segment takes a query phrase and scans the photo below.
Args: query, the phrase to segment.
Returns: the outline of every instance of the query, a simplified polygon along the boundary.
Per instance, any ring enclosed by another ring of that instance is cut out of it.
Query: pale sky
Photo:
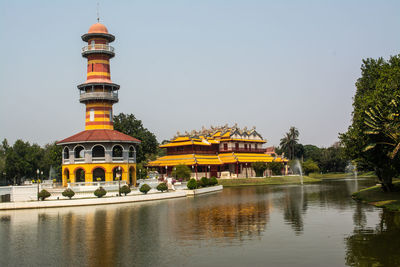
[[[356,79],[360,76],[360,68],[363,58],[387,58],[400,52],[400,1],[337,1],[258,1],[254,0],[152,1],[13,1],[1,0],[0,5],[1,62],[0,67],[0,139],[7,138],[11,144],[17,139],[43,144],[64,138],[84,130],[84,105],[79,103],[79,93],[76,86],[86,80],[86,61],[81,55],[81,47],[86,44],[80,38],[96,20],[96,3],[100,2],[100,20],[116,38],[115,42],[116,56],[111,61],[111,79],[120,86],[120,102],[114,105],[114,113],[133,113],[151,131],[155,133],[159,141],[172,138],[176,131],[199,129],[203,126],[233,124],[250,127],[255,126],[268,142],[266,146],[277,145],[291,125],[300,129],[300,143],[329,146],[337,140],[338,132],[345,132],[350,123]]]

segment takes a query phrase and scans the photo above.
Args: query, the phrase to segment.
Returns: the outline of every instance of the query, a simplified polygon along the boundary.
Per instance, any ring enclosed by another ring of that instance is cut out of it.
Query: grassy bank
[[[296,184],[300,184],[300,177],[298,176],[279,176],[279,177],[257,178],[230,179],[219,179],[217,184],[221,184],[225,187],[242,186],[263,185],[273,185]],[[321,180],[320,179],[312,178],[304,175],[303,179],[304,183],[320,182]]]
[[[352,194],[353,199],[357,200],[380,207],[385,208],[392,211],[400,211],[400,181],[394,181],[395,188],[395,192],[383,192],[380,185],[367,188],[359,191]]]
[[[322,174],[318,173],[312,173],[308,175],[313,178],[324,179],[334,179],[347,178],[354,177],[354,174],[340,172],[338,173],[326,173]],[[359,178],[376,178],[374,172],[362,172],[364,173],[360,173],[356,176]]]

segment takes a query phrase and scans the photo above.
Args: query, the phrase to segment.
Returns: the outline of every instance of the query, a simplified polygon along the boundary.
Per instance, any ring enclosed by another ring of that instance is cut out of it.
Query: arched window
[[[115,178],[119,177],[119,179],[121,179],[123,170],[119,165],[120,169],[117,168],[119,167],[115,167],[113,170],[113,180],[119,180]]]
[[[104,169],[103,169],[99,167],[93,170],[93,180],[94,182],[101,181],[105,181],[105,173]]]
[[[123,157],[123,150],[122,146],[118,145],[115,145],[113,148],[112,153],[112,157]]]
[[[100,145],[97,145],[92,148],[92,157],[95,158],[101,158],[105,157],[105,151],[104,147]]]
[[[75,175],[75,182],[85,182],[85,172],[84,170],[80,168],[81,169],[76,170]]]
[[[69,148],[67,147],[64,148],[63,157],[65,159],[69,159]]]
[[[70,178],[70,174],[68,169],[66,168],[64,171],[64,175],[67,182],[70,182],[68,181]]]
[[[135,149],[132,145],[129,149],[129,158],[134,158],[135,154]]]
[[[78,146],[75,148],[74,155],[75,153],[75,158],[80,159],[80,158],[84,158],[84,147],[82,146]]]

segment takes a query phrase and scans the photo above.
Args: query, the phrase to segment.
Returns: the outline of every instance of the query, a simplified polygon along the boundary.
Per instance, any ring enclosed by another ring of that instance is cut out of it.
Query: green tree
[[[17,140],[12,147],[9,147],[6,152],[5,170],[7,177],[10,181],[15,181],[18,185],[22,182],[24,178],[36,178],[36,170],[40,169],[41,163],[43,156],[43,149],[36,144],[30,145],[29,142],[25,142],[21,140]]]
[[[123,133],[138,139],[142,142],[140,145],[136,147],[136,154],[137,162],[139,163],[146,160],[146,155],[148,159],[152,154],[156,154],[159,150],[158,149],[158,143],[154,134],[144,127],[141,120],[136,119],[133,114],[128,114],[120,113],[114,117],[114,129]]]
[[[318,161],[317,162],[318,164],[320,169],[324,172],[344,172],[348,162],[344,154],[344,149],[342,145],[338,142],[328,148],[322,148],[321,151],[321,155]]]
[[[139,162],[136,166],[136,174],[138,179],[146,179],[148,174],[147,168],[144,166],[144,162],[140,163]]]
[[[368,121],[372,119],[368,113],[379,105],[379,111],[384,117],[390,115],[395,108],[390,104],[394,98],[398,97],[398,91],[400,87],[400,56],[393,56],[387,61],[382,58],[377,59],[364,59],[361,68],[361,76],[356,83],[356,92],[353,103],[352,123],[347,132],[339,135],[341,140],[345,147],[344,152],[348,158],[356,161],[358,166],[368,166],[374,169],[376,174],[381,182],[384,190],[390,190],[393,188],[392,179],[395,175],[399,174],[400,166],[399,156],[396,154],[392,159],[391,154],[394,150],[393,145],[384,144],[384,140],[389,141],[383,130],[376,134],[370,134],[374,129]]]
[[[265,171],[267,168],[267,164],[265,162],[259,161],[257,162],[253,162],[251,165],[255,172],[256,173],[256,177],[263,177],[263,175]]]
[[[56,145],[56,142],[52,142],[54,143],[46,144],[43,150],[43,157],[40,164],[40,169],[47,175],[49,175],[50,169],[53,168],[55,172],[55,177],[47,177],[50,179],[57,179],[57,180],[61,178],[62,166],[62,147]]]
[[[307,175],[310,173],[319,172],[320,168],[319,170],[318,164],[311,159],[306,160],[308,161],[303,162],[302,166],[304,174]]]
[[[285,165],[281,162],[272,161],[267,164],[268,169],[270,169],[271,170],[273,175],[280,175],[282,174],[282,170],[284,166]]]
[[[6,152],[9,147],[8,144],[7,139],[4,139],[2,143],[0,145],[0,177],[1,177],[0,181],[0,185],[7,185],[6,174]]]
[[[176,166],[172,172],[172,176],[177,178],[180,179],[189,180],[191,176],[191,172],[190,168],[186,165],[182,164],[180,164]]]
[[[289,159],[294,159],[295,157],[295,148],[298,141],[299,133],[298,129],[292,126],[282,139],[280,141],[280,145],[282,150],[286,153],[287,153]]]
[[[307,144],[309,145],[303,145],[304,149],[304,160],[311,159],[315,162],[319,163],[322,156],[322,149],[314,145]]]

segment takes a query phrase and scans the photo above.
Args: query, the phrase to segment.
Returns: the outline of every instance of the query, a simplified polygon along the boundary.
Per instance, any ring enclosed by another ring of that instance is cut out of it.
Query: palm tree
[[[386,145],[392,148],[388,155],[389,158],[392,159],[398,154],[400,147],[400,119],[399,115],[400,107],[399,103],[400,97],[396,97],[396,98],[392,100],[388,106],[389,111],[385,112],[383,108],[379,104],[372,108],[367,111],[366,110],[367,118],[364,123],[369,129],[365,132],[367,135],[374,136],[375,142],[372,142],[365,147],[363,151],[366,151],[376,147],[378,145]]]
[[[281,140],[280,145],[282,149],[283,150],[288,151],[289,160],[290,159],[294,159],[295,153],[295,145],[297,144],[298,140],[299,133],[298,129],[292,126],[289,130]]]

